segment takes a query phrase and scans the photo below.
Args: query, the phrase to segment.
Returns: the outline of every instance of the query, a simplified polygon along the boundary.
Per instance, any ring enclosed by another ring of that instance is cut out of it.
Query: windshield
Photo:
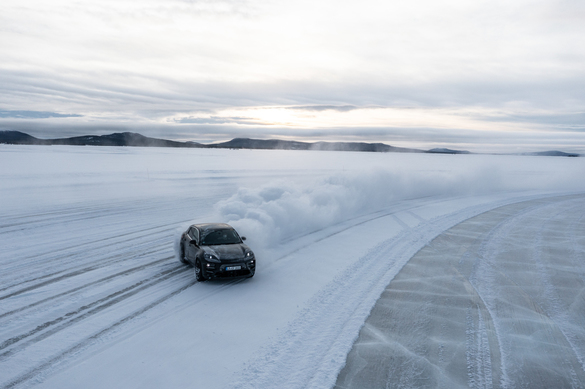
[[[201,245],[214,245],[233,244],[237,244],[242,242],[235,230],[231,229],[221,229],[219,230],[213,230],[203,231],[202,234]]]

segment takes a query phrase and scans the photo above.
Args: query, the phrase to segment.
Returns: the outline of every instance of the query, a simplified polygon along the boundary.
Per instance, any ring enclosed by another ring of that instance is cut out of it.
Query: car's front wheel
[[[201,282],[206,280],[202,273],[202,268],[201,263],[199,259],[197,259],[195,263],[195,274],[197,281]]]

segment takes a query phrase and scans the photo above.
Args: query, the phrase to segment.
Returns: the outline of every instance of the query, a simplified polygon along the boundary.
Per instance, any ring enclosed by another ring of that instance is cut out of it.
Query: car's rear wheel
[[[201,282],[206,280],[202,273],[202,268],[201,263],[199,259],[197,259],[195,263],[195,274],[197,281]]]
[[[186,260],[184,244],[181,241],[180,248],[180,261],[184,264],[188,264],[190,263]]]

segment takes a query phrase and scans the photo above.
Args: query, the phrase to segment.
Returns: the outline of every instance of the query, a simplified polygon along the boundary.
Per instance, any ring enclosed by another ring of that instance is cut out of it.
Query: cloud
[[[565,113],[561,112],[544,112],[540,113],[503,113],[488,115],[472,115],[477,118],[484,121],[511,123],[529,123],[539,125],[539,127],[546,126],[550,130],[559,129],[567,131],[581,131],[585,130],[585,112],[569,112]]]
[[[263,106],[275,106],[292,110],[349,112],[364,108],[379,107],[399,107],[430,108],[463,107],[505,108],[512,104],[520,105],[520,109],[579,110],[585,102],[585,76],[563,79],[545,79],[531,78],[512,80],[502,77],[489,80],[476,79],[454,80],[430,80],[425,82],[372,80],[367,79],[357,80],[348,79],[346,83],[332,83],[320,80],[300,81],[295,80],[261,81],[233,83],[219,80],[214,81],[180,80],[156,73],[139,75],[131,71],[100,72],[101,77],[96,77],[96,72],[82,69],[69,70],[65,73],[55,70],[40,71],[4,69],[0,66],[0,106],[21,107],[25,110],[47,111],[46,107],[59,106],[61,112],[72,111],[87,117],[93,115],[102,116],[123,114],[129,121],[151,116],[153,112],[177,112],[216,111],[227,108]],[[343,104],[330,104],[340,100]],[[308,100],[314,104],[307,105]]]
[[[36,111],[0,110],[0,118],[7,118],[30,119],[34,119],[57,118],[78,117],[82,117],[84,115],[74,114],[62,114],[54,112]]]
[[[360,2],[324,0],[317,7],[312,1],[276,2],[260,0],[184,0],[135,2],[124,0],[96,3],[88,0],[43,2],[24,8],[18,0],[5,0],[0,17],[0,51],[4,54],[0,67],[0,102],[2,126],[27,126],[38,135],[65,135],[124,128],[156,132],[167,138],[222,140],[236,136],[283,137],[300,139],[381,141],[390,142],[476,142],[479,146],[498,139],[532,142],[542,138],[540,132],[548,131],[547,139],[581,139],[563,133],[583,131],[585,98],[585,53],[574,48],[585,45],[584,5],[573,0],[494,2],[488,0],[436,2],[429,0],[381,3],[371,0]],[[358,117],[360,110],[376,108],[411,108],[420,115],[409,120],[380,122],[377,126],[357,121],[342,123],[345,119]],[[261,115],[253,110],[274,107],[288,112]],[[25,120],[43,118],[44,128]],[[443,115],[427,115],[429,110],[447,110]],[[311,127],[310,115],[323,121]]]
[[[243,117],[227,117],[213,116],[205,118],[191,116],[179,119],[175,119],[174,122],[178,123],[189,124],[227,124],[231,123],[238,124],[246,124],[261,125],[262,123],[258,121],[258,119]]]
[[[287,109],[293,110],[316,111],[321,112],[319,111],[324,111],[331,110],[341,112],[346,112],[358,109],[360,108],[352,105],[343,105],[339,106],[333,105],[310,105],[308,106],[300,106],[284,107]]]

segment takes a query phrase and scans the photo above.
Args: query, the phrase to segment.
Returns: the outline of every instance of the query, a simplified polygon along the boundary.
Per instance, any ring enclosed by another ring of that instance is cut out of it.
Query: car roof
[[[200,230],[203,231],[221,229],[233,229],[233,227],[228,224],[224,223],[205,223],[201,224],[195,224],[191,226],[196,227]]]

